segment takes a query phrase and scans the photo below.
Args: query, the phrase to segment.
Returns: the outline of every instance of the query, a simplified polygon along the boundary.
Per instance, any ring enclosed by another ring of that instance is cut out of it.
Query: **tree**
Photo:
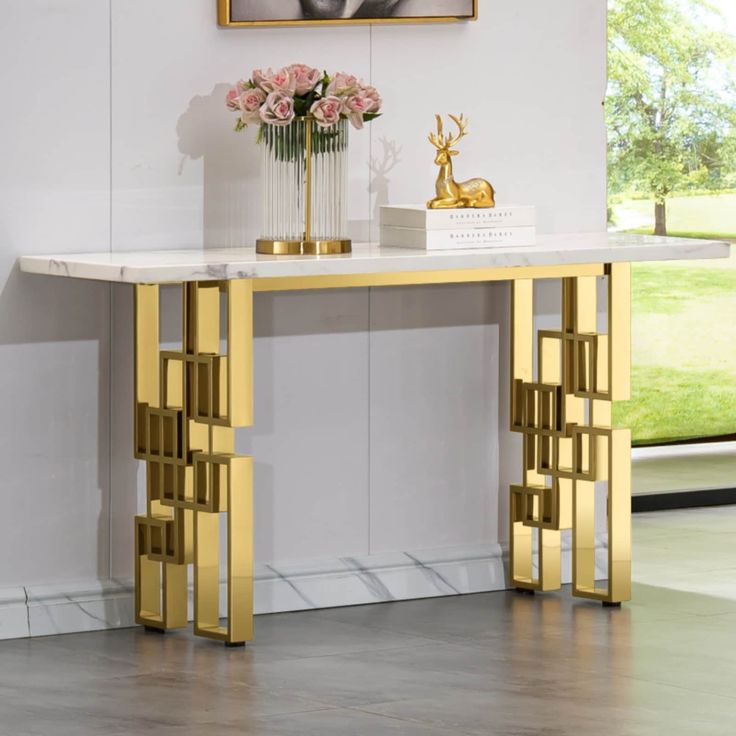
[[[736,39],[718,28],[720,15],[708,0],[611,0],[609,8],[609,88],[606,105],[609,134],[610,185],[614,193],[633,188],[652,197],[655,203],[655,234],[666,234],[666,200],[673,191],[691,186],[717,188],[733,168],[736,133],[736,88],[731,74],[736,57]]]

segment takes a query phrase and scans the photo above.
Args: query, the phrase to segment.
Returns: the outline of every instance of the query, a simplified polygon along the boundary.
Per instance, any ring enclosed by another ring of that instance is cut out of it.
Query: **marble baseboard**
[[[509,587],[507,571],[507,549],[496,544],[457,548],[376,554],[371,556],[260,565],[256,568],[255,591],[255,612],[260,614],[335,607],[502,590]],[[128,627],[134,625],[133,585],[131,580],[106,580],[75,583],[18,587],[0,590],[0,639],[6,639]],[[570,539],[563,535],[563,583],[570,580]],[[605,539],[598,541],[601,575],[605,564]],[[221,585],[221,604],[224,608],[225,587]]]
[[[257,613],[336,607],[428,597],[453,595],[505,589],[507,585],[504,551],[500,545],[483,545],[474,547],[376,554],[364,557],[347,557],[316,562],[282,563],[263,566],[257,571],[255,605]]]
[[[28,609],[25,589],[21,587],[0,589],[0,640],[27,637],[31,634],[28,619]]]

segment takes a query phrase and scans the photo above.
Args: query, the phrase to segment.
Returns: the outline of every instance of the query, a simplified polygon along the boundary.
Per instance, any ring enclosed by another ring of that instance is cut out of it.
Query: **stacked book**
[[[536,211],[534,206],[500,206],[484,209],[428,209],[422,205],[390,205],[381,207],[380,225],[382,246],[387,246],[428,250],[449,250],[534,245],[536,238]]]

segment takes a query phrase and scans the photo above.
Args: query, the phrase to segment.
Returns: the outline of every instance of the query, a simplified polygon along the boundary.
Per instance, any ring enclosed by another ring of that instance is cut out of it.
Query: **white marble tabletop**
[[[271,256],[257,255],[254,248],[233,248],[64,254],[24,256],[20,258],[20,267],[23,272],[123,283],[155,283],[256,278],[367,274],[485,268],[562,265],[620,262],[712,259],[729,257],[729,243],[716,241],[621,234],[601,233],[540,235],[533,246],[443,251],[428,251],[383,247],[373,244],[356,244],[351,254],[330,256]]]

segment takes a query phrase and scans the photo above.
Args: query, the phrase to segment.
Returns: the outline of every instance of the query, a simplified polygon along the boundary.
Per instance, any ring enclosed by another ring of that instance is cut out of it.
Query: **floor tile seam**
[[[66,714],[78,720],[80,713],[84,715],[86,719],[93,718],[110,722],[118,722],[113,728],[124,728],[126,733],[131,729],[126,724],[130,721],[135,720],[135,726],[155,727],[170,728],[185,728],[190,724],[167,722],[155,719],[142,717],[138,714],[118,715],[109,715],[101,712],[99,713],[74,705],[62,704],[49,706],[49,710],[53,710],[57,722],[59,715]],[[20,705],[17,710],[30,717],[38,717],[38,705]],[[105,728],[105,734],[113,734],[117,731],[109,731]],[[1,731],[0,736],[4,736]]]
[[[294,694],[291,689],[286,687],[280,688],[269,687],[264,685],[258,685],[228,678],[227,681],[230,684],[242,685],[247,689],[252,691],[254,690],[263,695],[268,695],[279,697],[286,693],[289,697],[306,705],[315,706],[292,712],[294,713],[319,711],[324,710],[330,710],[342,707],[339,704],[331,703],[321,698]],[[289,715],[292,711],[279,714],[275,713],[271,715]]]
[[[400,636],[409,636],[427,641],[428,645],[451,643],[455,640],[439,637],[430,637],[423,634],[417,634],[408,629],[400,628],[389,628],[385,626],[379,626],[371,624],[361,624],[360,626],[367,629]],[[408,600],[407,603],[416,602],[413,600]],[[499,634],[497,638],[503,638],[503,635]]]
[[[693,615],[702,618],[714,619],[719,617],[732,616],[736,616],[736,610],[725,612],[716,613],[702,614],[691,614]]]
[[[465,730],[454,726],[451,731],[447,731],[445,725],[432,720],[422,720],[414,718],[402,717],[373,710],[371,710],[371,706],[378,706],[382,703],[376,703],[369,706],[345,706],[342,710],[358,712],[375,717],[379,717],[388,719],[403,723],[412,723],[410,724],[441,730],[449,736],[477,736],[477,732]],[[395,704],[407,701],[383,701]]]
[[[426,644],[381,648],[368,648],[360,650],[348,652],[337,652],[306,656],[278,658],[267,661],[258,661],[249,663],[261,668],[264,672],[266,668],[270,668],[286,664],[293,664],[299,662],[306,662],[333,658],[350,660],[365,654],[389,652],[419,649],[446,643],[447,642],[432,642]],[[228,682],[251,686],[253,683],[228,675]],[[197,670],[187,670],[187,672],[193,673]]]
[[[266,721],[274,719],[295,717],[319,713],[325,713],[344,709],[340,706],[335,706],[325,703],[323,707],[318,707],[301,710],[279,712],[253,716],[253,720],[260,721]],[[232,727],[237,728],[243,725],[241,719],[199,722],[195,725],[204,729],[210,727]]]
[[[370,624],[357,623],[333,616],[328,614],[336,609],[332,608],[321,609],[321,615],[314,616],[321,622],[331,624],[340,624],[355,629],[360,629],[367,630],[372,632],[377,631],[396,635],[407,636],[417,639],[421,639],[431,644],[437,640],[432,637],[417,634],[407,630],[398,630]],[[412,603],[422,599],[408,599],[397,603]],[[275,615],[284,615],[282,614],[272,614]],[[384,605],[380,603],[376,605]]]
[[[258,666],[268,666],[301,661],[307,661],[332,658],[351,658],[366,654],[418,649],[435,646],[439,643],[446,643],[432,640],[426,643],[411,645],[406,645],[386,647],[374,647],[350,651],[343,651],[303,656],[286,657],[267,661],[258,662]]]
[[[488,695],[488,688],[479,688],[468,684],[468,680],[478,680],[492,685],[494,690],[500,691],[509,684],[508,673],[500,670],[496,673],[477,669],[462,670],[455,668],[449,670],[436,668],[435,673],[446,678],[444,685],[445,690],[456,690],[466,692],[472,691],[480,695]],[[586,681],[592,676],[602,676],[601,670],[592,667],[581,670],[574,662],[570,662],[564,675],[569,677],[569,681],[577,683]],[[501,667],[508,658],[504,656],[493,657],[493,663]],[[452,646],[453,649],[461,649],[466,652],[478,650],[468,645],[461,648]],[[338,702],[319,699],[320,701],[333,703],[337,707],[346,707]],[[380,665],[385,663],[373,660],[372,664]],[[605,674],[615,674],[612,670],[608,669]],[[300,696],[308,700],[314,699],[309,696]],[[454,682],[457,678],[461,682]],[[516,686],[521,683],[512,683]]]
[[[319,699],[289,694],[293,699],[300,702],[301,707],[293,711],[285,711],[282,713],[274,713],[269,715],[297,715],[300,713],[310,713],[315,711],[330,710],[340,707]],[[261,685],[254,685],[250,683],[228,680],[234,685],[238,685],[238,689],[244,689],[253,691],[257,694],[278,696],[282,694],[278,692],[273,688],[268,688]],[[62,708],[64,710],[77,710],[76,706],[71,706],[63,704],[60,706],[53,706]],[[173,723],[168,725],[178,727],[186,727],[187,724],[181,724]],[[222,683],[213,682],[213,686],[220,690]],[[119,679],[121,678],[105,678],[106,680]],[[196,725],[202,725],[198,720]]]
[[[679,690],[684,692],[701,695],[707,695],[724,701],[730,703],[736,700],[736,695],[731,696],[720,693],[715,693],[711,690],[703,689],[696,689],[670,682],[666,682],[659,679],[651,678],[646,678],[639,676],[620,674],[619,677],[623,679],[641,683],[654,684]]]

